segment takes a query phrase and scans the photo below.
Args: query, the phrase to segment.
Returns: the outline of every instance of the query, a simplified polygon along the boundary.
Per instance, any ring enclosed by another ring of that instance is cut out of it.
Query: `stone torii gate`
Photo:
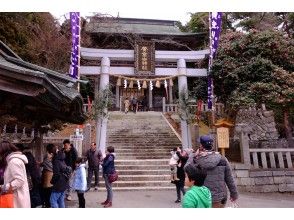
[[[81,47],[81,57],[86,60],[101,60],[101,66],[80,66],[80,75],[92,75],[97,76],[95,80],[95,94],[97,94],[98,90],[104,90],[109,83],[109,75],[131,76],[139,78],[141,76],[135,74],[135,67],[115,67],[110,65],[110,61],[135,61],[135,55],[134,50],[121,50],[103,49],[85,48]],[[179,92],[184,90],[188,90],[187,81],[187,77],[207,77],[207,69],[186,68],[186,62],[194,62],[197,60],[203,59],[209,54],[209,50],[201,50],[199,51],[155,51],[155,61],[166,62],[177,62],[177,68],[155,68],[155,74],[151,75],[156,77],[173,76],[178,77]],[[96,121],[96,141],[97,145],[104,154],[105,151],[106,143],[107,119],[106,119]],[[181,120],[182,145],[184,149],[191,147],[191,138],[190,129],[188,129],[187,121]],[[116,90],[116,105],[118,108],[119,102],[119,88],[117,85]],[[152,98],[152,91],[149,90],[149,99]],[[100,86],[98,83],[98,75],[100,78]],[[171,88],[169,88],[169,94],[171,94]]]

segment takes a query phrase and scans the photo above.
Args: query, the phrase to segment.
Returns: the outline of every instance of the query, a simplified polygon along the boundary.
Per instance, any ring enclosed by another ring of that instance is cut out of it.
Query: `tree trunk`
[[[293,143],[292,127],[289,120],[289,110],[287,107],[286,110],[285,108],[283,112],[284,118],[284,124],[286,135],[289,145],[290,148],[294,148]]]

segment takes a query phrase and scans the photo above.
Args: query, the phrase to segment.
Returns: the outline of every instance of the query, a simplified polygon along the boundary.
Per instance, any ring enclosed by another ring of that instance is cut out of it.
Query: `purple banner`
[[[71,59],[71,63],[70,74],[72,78],[78,78],[78,74],[80,50],[80,27],[80,13],[78,12],[70,12],[71,29],[72,35],[72,42]]]
[[[210,73],[214,57],[215,58],[218,45],[219,41],[220,34],[221,30],[222,14],[221,12],[211,12],[210,14],[209,12],[210,36],[210,54],[209,58],[208,77],[208,108],[211,109],[212,109],[213,105],[212,101],[213,97],[213,80]]]

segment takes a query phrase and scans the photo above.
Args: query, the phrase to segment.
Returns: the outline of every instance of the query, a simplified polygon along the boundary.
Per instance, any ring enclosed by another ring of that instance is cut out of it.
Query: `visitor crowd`
[[[35,159],[31,151],[22,144],[14,144],[4,141],[0,144],[0,208],[6,207],[23,208],[38,207],[51,208],[65,208],[65,199],[72,200],[71,196],[72,190],[77,193],[79,204],[79,208],[86,208],[86,202],[84,193],[90,190],[93,174],[95,175],[94,190],[97,190],[99,186],[99,167],[101,166],[107,192],[107,197],[105,201],[101,203],[105,208],[111,207],[113,198],[112,183],[119,178],[115,169],[115,159],[114,148],[108,145],[104,158],[101,151],[96,149],[96,144],[92,143],[84,158],[79,157],[76,150],[67,138],[63,143],[62,149],[53,144],[46,145],[46,154],[42,162],[38,163]],[[174,148],[171,153],[170,165],[171,171],[171,182],[175,184],[177,198],[175,202],[182,203],[182,208],[222,208],[226,205],[228,198],[234,203],[238,198],[237,188],[233,178],[230,165],[226,157],[213,150],[213,139],[209,136],[200,136],[200,146],[196,152],[188,152],[181,147]],[[231,195],[227,195],[227,187]],[[183,194],[183,200],[180,198]],[[185,185],[188,189],[186,192]],[[88,165],[86,168],[86,161]]]

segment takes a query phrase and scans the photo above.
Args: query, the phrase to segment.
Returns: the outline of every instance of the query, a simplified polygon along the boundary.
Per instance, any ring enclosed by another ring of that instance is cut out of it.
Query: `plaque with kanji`
[[[220,127],[218,128],[217,129],[217,138],[218,148],[229,148],[229,128],[224,127]]]
[[[155,73],[155,67],[154,63],[155,59],[155,49],[154,42],[142,41],[143,42],[138,42],[136,43],[135,52],[135,73],[141,75],[154,75]]]

